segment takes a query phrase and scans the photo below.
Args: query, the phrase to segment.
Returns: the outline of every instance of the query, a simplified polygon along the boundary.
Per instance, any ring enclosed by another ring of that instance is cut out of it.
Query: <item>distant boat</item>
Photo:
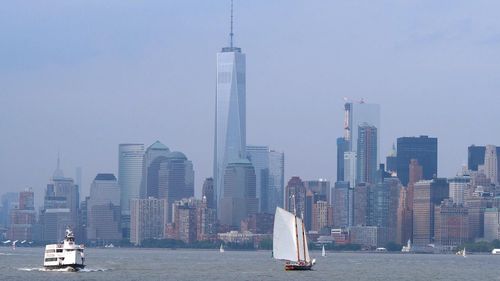
[[[387,249],[383,247],[379,247],[378,249],[377,247],[375,251],[378,252],[387,252],[388,250]]]
[[[491,253],[491,254],[496,255],[500,255],[500,249],[499,249],[495,248],[497,249],[493,249]]]
[[[310,258],[303,220],[295,215],[277,206],[274,220],[273,239],[273,250],[274,258],[276,259],[285,261],[285,270],[310,270],[315,263],[315,259]]]
[[[463,250],[459,250],[456,254],[456,255],[466,257],[466,249],[465,246]]]
[[[411,250],[411,241],[412,240],[408,239],[407,244],[406,246],[403,246],[401,252],[406,253],[407,253],[411,252],[412,248]]]
[[[219,251],[220,253],[224,253],[224,251],[223,244],[221,244]]]
[[[104,246],[106,248],[114,248],[115,246],[111,243]]]
[[[322,247],[322,257],[325,257],[326,255],[326,253],[324,245]]]

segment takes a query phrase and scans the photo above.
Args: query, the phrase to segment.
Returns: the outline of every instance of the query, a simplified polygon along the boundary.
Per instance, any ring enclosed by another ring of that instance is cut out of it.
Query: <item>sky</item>
[[[381,157],[386,156],[397,137],[427,135],[439,138],[438,175],[451,177],[467,163],[467,145],[500,144],[500,2],[479,0],[362,1],[304,0],[235,0],[235,43],[247,55],[247,144],[266,145],[285,153],[285,180],[294,175],[307,179],[325,178],[334,181],[336,177],[336,138],[342,135],[344,97],[381,104]],[[61,1],[7,1],[0,6],[0,193],[32,187],[39,203],[55,167],[58,151],[65,176],[74,177],[76,166],[83,169],[82,197],[87,196],[91,182],[98,172],[118,173],[118,143],[138,142],[149,145],[158,139],[172,150],[183,151],[193,163],[196,176],[195,187],[199,196],[204,177],[212,177],[216,55],[229,41],[229,0],[93,1]]]

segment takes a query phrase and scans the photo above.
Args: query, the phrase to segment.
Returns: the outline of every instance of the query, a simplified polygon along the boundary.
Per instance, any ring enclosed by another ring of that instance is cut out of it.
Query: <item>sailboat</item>
[[[462,254],[463,257],[466,257],[466,248],[464,247]]]
[[[220,253],[224,253],[224,251],[223,244],[221,244],[219,251]]]
[[[285,270],[310,270],[315,263],[315,259],[311,259],[309,253],[303,220],[295,215],[281,208],[277,207],[274,221],[273,240],[273,253],[275,259],[287,261],[285,263]]]
[[[322,247],[322,257],[325,257],[326,255],[326,253],[324,245]]]

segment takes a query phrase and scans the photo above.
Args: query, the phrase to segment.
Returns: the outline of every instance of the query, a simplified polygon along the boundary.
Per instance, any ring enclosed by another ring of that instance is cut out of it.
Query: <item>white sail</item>
[[[296,217],[291,213],[281,208],[277,207],[275,216],[274,220],[273,241],[273,255],[275,259],[279,259],[284,260],[293,261],[297,262],[298,261],[296,227]]]
[[[322,251],[322,256],[325,257],[326,255],[326,253],[324,245],[323,244]]]
[[[303,242],[304,246],[303,251],[304,252],[302,256],[306,258],[302,258],[307,262],[310,262],[311,260],[309,253],[308,244],[308,242],[306,233],[304,224],[301,219],[302,227],[302,232],[303,236],[301,237],[304,241]],[[300,231],[299,234],[300,236]]]

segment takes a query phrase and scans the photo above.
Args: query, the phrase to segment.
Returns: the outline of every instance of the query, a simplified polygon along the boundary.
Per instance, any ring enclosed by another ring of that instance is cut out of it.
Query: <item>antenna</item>
[[[233,28],[233,0],[231,0],[231,7],[230,24],[230,47],[233,48],[233,35],[234,37]]]

